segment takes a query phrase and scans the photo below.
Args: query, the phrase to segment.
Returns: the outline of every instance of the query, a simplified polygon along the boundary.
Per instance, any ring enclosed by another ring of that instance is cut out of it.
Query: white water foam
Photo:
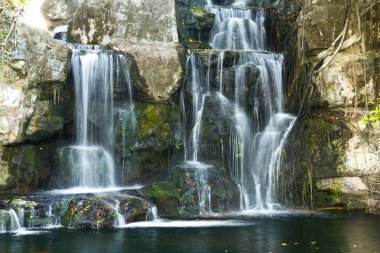
[[[43,193],[57,195],[60,195],[58,194],[67,195],[81,194],[92,193],[100,193],[115,192],[127,190],[136,190],[141,189],[145,186],[141,185],[131,185],[133,186],[117,187],[99,188],[81,187],[77,187],[66,189],[62,189],[47,191]]]
[[[235,220],[225,220],[221,221],[213,220],[197,220],[193,221],[185,220],[171,220],[159,219],[159,220],[147,222],[138,222],[127,224],[122,228],[191,228],[214,227],[235,227],[251,225],[253,223],[241,221]]]

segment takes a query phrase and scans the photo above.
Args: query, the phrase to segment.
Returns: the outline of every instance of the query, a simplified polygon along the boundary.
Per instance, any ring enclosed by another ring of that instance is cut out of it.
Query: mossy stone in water
[[[114,210],[103,200],[99,198],[95,197],[88,198],[84,197],[77,197],[70,200],[70,201],[61,219],[62,225],[66,227],[81,228],[101,228],[112,227],[116,220],[117,215],[115,210]]]
[[[146,198],[156,204],[160,215],[165,216],[179,215],[180,195],[180,190],[176,187],[174,183],[170,181],[166,181],[162,182],[156,182],[151,184],[144,188],[143,194],[145,199]]]

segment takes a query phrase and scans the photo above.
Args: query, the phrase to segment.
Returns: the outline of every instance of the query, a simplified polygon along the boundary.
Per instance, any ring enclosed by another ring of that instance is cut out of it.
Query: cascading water
[[[211,47],[217,49],[240,50],[265,50],[265,30],[264,26],[265,16],[263,11],[255,11],[248,9],[222,8],[218,7],[208,7],[208,11],[215,14],[215,21],[211,38]]]
[[[114,225],[116,227],[120,227],[125,226],[126,223],[125,220],[124,216],[119,212],[120,202],[119,200],[116,200],[116,203],[113,205],[110,206],[115,210],[117,217],[117,218]]]
[[[19,217],[17,215],[16,211],[15,211],[12,209],[9,210],[10,222],[10,228],[9,230],[13,232],[22,230],[23,228],[20,223]]]
[[[208,181],[208,168],[215,165],[210,163],[210,159],[203,160],[203,153],[209,152],[201,146],[203,120],[205,111],[210,109],[205,105],[206,101],[217,100],[221,112],[220,125],[224,121],[228,122],[230,137],[226,140],[221,139],[220,143],[212,143],[216,146],[220,145],[221,155],[220,161],[211,161],[221,164],[226,167],[229,175],[235,183],[240,193],[240,210],[272,210],[276,208],[276,188],[283,144],[295,120],[294,116],[284,113],[283,77],[283,55],[265,52],[256,52],[265,50],[266,40],[264,24],[265,20],[264,11],[229,8],[212,7],[208,6],[208,10],[216,15],[216,18],[210,42],[212,47],[219,50],[210,52],[208,56],[208,70],[201,72],[205,60],[196,53],[191,53],[187,63],[187,76],[181,95],[181,106],[184,129],[183,134],[185,164],[192,164],[197,170],[197,183],[199,199],[199,208],[201,212],[211,212],[211,196]],[[233,58],[232,67],[225,68],[226,62],[232,62],[226,57]],[[192,102],[192,108],[186,108],[184,100]],[[191,120],[187,113],[189,110],[193,111]],[[244,1],[238,1],[241,8]],[[191,99],[185,100],[190,95]]]
[[[250,0],[235,0],[233,4],[232,5],[232,6],[237,7],[245,7]]]
[[[120,54],[111,51],[101,50],[99,46],[71,45],[73,49],[72,64],[72,68],[75,86],[76,102],[76,114],[75,118],[76,134],[76,145],[67,148],[61,151],[61,155],[67,155],[71,174],[71,186],[86,188],[102,188],[115,186],[115,168],[113,156],[114,128],[114,111],[114,95],[113,90],[115,82],[128,83],[129,79],[128,70],[125,58]]]
[[[160,221],[160,217],[158,215],[158,211],[156,206],[154,205],[150,207],[146,217],[146,221]]]

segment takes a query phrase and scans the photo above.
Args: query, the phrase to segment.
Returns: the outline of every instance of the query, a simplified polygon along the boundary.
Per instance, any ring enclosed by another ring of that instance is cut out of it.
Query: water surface
[[[355,252],[362,253],[379,252],[380,246],[380,218],[375,216],[353,215],[336,215],[320,216],[298,215],[294,216],[282,215],[273,217],[268,216],[252,217],[241,217],[237,219],[225,221],[181,221],[169,222],[153,227],[146,223],[131,225],[125,228],[104,230],[81,230],[59,229],[49,230],[45,233],[17,236],[13,234],[0,234],[0,252],[97,252],[136,252],[165,253],[192,252],[202,253],[233,252],[292,252]]]

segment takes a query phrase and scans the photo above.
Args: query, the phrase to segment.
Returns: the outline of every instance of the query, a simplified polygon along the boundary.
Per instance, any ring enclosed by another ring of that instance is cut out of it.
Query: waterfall
[[[208,11],[215,14],[215,21],[211,37],[211,47],[217,49],[240,50],[265,50],[265,30],[264,26],[265,16],[263,11],[259,10],[255,11],[247,9],[223,8],[219,7],[208,7]]]
[[[66,159],[71,173],[71,186],[86,188],[99,188],[112,187],[116,185],[115,178],[115,165],[113,157],[114,139],[114,85],[122,83],[130,86],[128,70],[126,60],[122,55],[112,51],[103,50],[98,46],[76,45],[70,45],[73,50],[71,65],[72,69],[75,87],[75,101],[76,105],[75,114],[76,144],[61,151],[61,155],[66,155]]]
[[[146,221],[160,221],[160,217],[158,215],[158,211],[156,206],[154,205],[150,207],[148,212],[147,213],[146,217]]]
[[[21,227],[24,227],[25,213],[25,212],[24,208],[19,208],[17,212],[17,214],[19,221]]]
[[[10,231],[15,232],[13,231],[18,231],[22,229],[23,229],[23,228],[20,223],[19,217],[18,217],[16,212],[12,209],[9,210],[10,220]]]
[[[232,6],[237,7],[245,7],[246,5],[249,1],[250,0],[235,0],[233,4],[232,5]]]
[[[2,210],[0,210],[0,234],[8,232],[7,231],[7,226],[6,228],[7,223],[6,225],[7,217],[8,213]]]
[[[192,120],[195,122],[191,130],[190,137],[187,139],[187,130],[188,120],[186,115],[185,96],[187,86],[183,86],[181,94],[181,108],[183,124],[183,129],[184,157],[184,163],[183,167],[194,169],[196,174],[195,178],[197,183],[199,210],[200,213],[211,213],[211,192],[209,187],[207,184],[207,171],[211,166],[205,163],[201,163],[198,158],[200,149],[199,146],[199,137],[202,124],[202,117],[204,108],[205,100],[208,95],[209,87],[208,83],[204,86],[200,79],[200,74],[198,69],[196,66],[196,58],[195,54],[191,53],[187,62],[187,71],[191,71],[189,84],[189,88],[192,99],[192,113],[193,111]]]
[[[114,205],[110,204],[110,205],[115,211],[117,215],[117,218],[114,225],[116,227],[122,227],[126,225],[126,222],[124,217],[119,211],[120,205],[120,201],[118,200],[114,200],[117,202]]]
[[[200,57],[198,52],[191,52],[186,65],[187,74],[184,86],[181,93],[181,106],[183,125],[184,160],[186,164],[196,168],[198,196],[200,212],[211,213],[211,189],[209,185],[208,169],[223,164],[223,169],[235,183],[239,191],[240,210],[275,210],[278,206],[276,196],[278,175],[279,175],[282,147],[295,121],[295,117],[284,112],[283,67],[284,56],[280,54],[263,52],[266,48],[266,38],[264,25],[265,19],[265,12],[258,10],[212,7],[208,6],[208,10],[216,15],[214,26],[210,42],[212,47],[220,50],[208,52],[208,57]],[[203,157],[207,152],[207,148],[202,147],[202,128],[205,123],[205,112],[210,113],[207,102],[215,100],[219,102],[220,126],[225,122],[229,129],[230,136],[210,145],[215,146],[220,145],[221,155],[218,161]],[[235,5],[241,6],[246,1],[236,1]],[[186,106],[185,101],[191,101],[191,106]],[[205,61],[209,63],[205,70]],[[188,113],[191,109],[192,116]]]

